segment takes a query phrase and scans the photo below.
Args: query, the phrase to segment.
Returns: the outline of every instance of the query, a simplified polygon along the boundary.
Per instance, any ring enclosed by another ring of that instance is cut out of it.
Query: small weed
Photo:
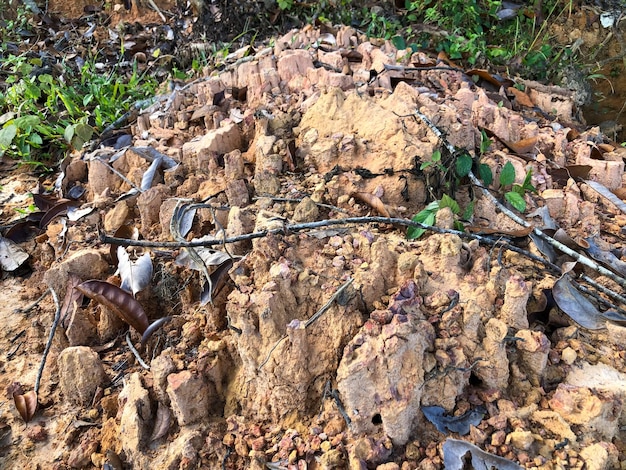
[[[0,66],[0,73],[7,74],[6,87],[0,90],[0,113],[2,117],[0,132],[0,155],[5,154],[25,164],[40,166],[54,165],[57,159],[67,150],[80,148],[96,133],[122,115],[137,100],[153,95],[156,89],[156,82],[152,78],[140,75],[135,69],[129,76],[114,69],[108,73],[103,73],[95,67],[95,57],[77,71],[62,63],[47,68],[39,59],[31,59],[23,55],[8,55]]]

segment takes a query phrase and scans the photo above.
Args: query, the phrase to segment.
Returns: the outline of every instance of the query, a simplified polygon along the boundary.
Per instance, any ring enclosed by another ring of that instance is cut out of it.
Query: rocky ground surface
[[[623,243],[626,214],[611,194],[624,195],[624,151],[596,127],[586,130],[579,120],[574,92],[523,80],[513,82],[487,73],[461,70],[443,58],[397,50],[386,41],[369,41],[351,27],[326,30],[305,27],[275,39],[271,47],[234,52],[220,70],[166,92],[98,146],[67,158],[62,173],[42,181],[20,170],[2,177],[4,224],[15,220],[12,209],[31,204],[30,192],[48,195],[34,200],[45,214],[37,229],[14,231],[18,245],[2,239],[3,272],[0,316],[1,372],[0,458],[3,468],[142,468],[444,469],[461,467],[470,442],[474,464],[511,468],[626,468],[626,375],[623,318],[618,310],[624,294]],[[486,194],[506,204],[499,177],[508,161],[514,166],[516,183],[522,185],[529,170],[535,191],[524,191],[526,221],[570,247],[570,256],[552,253]],[[467,237],[454,232],[455,214],[448,206],[435,214],[439,232],[408,241],[406,228],[390,219],[409,219],[455,186],[454,197],[463,210],[474,200],[474,213],[465,221]],[[454,173],[462,148],[496,175],[487,192],[466,177],[457,182]],[[55,317],[58,321],[34,405],[32,391]],[[415,111],[427,117],[459,151],[452,154]],[[575,291],[573,278],[601,299]],[[362,216],[359,222],[332,225],[332,220]],[[425,165],[439,149],[442,164]],[[482,130],[493,144],[481,152]],[[192,239],[211,247],[184,247]],[[608,272],[595,264],[602,256]],[[120,284],[135,294],[121,294]]]

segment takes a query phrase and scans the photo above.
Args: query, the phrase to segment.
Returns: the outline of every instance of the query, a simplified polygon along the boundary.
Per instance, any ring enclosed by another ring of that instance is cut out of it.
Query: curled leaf
[[[156,320],[149,325],[143,333],[141,341],[142,347],[154,333],[173,318],[172,316],[168,316]]]
[[[18,245],[8,238],[0,237],[0,265],[4,271],[14,271],[22,265],[27,260],[29,255],[21,248]]]
[[[118,262],[118,267],[120,272],[121,282],[120,289],[130,292],[134,295],[147,287],[152,279],[153,269],[152,261],[148,252],[145,253],[135,261],[131,261],[128,253],[124,247],[118,246],[117,252]]]
[[[105,306],[134,328],[141,334],[145,332],[149,324],[147,316],[141,305],[132,295],[118,287],[105,281],[95,280],[89,280],[75,287],[86,296]]]
[[[80,205],[80,202],[67,199],[60,199],[54,206],[47,210],[42,218],[39,223],[41,229],[45,229],[49,224],[53,220],[57,217],[61,215],[66,214],[69,209],[76,206]]]
[[[32,390],[24,394],[18,393],[13,393],[13,397],[15,405],[20,415],[25,422],[29,422],[35,414],[37,407],[37,394]]]
[[[444,416],[445,409],[439,406],[428,406],[422,407],[422,411],[427,419],[434,424],[438,431],[445,434],[449,431],[458,433],[463,436],[470,432],[470,425],[476,426],[481,422],[486,411],[483,407],[478,407],[467,412],[459,416]]]
[[[165,436],[168,432],[171,422],[171,413],[168,407],[160,402],[159,401],[158,405],[154,428],[152,434],[150,438],[150,443]]]
[[[586,297],[571,284],[570,279],[568,275],[564,275],[556,281],[552,289],[552,295],[559,308],[577,323],[585,328],[592,330],[597,330],[605,327],[605,322],[600,312]]]
[[[478,470],[490,470],[493,468],[500,470],[521,470],[524,468],[509,460],[499,456],[485,452],[476,446],[465,441],[453,439],[447,439],[443,445],[444,461],[444,468],[447,470],[461,470],[468,467],[465,466],[467,453],[471,453],[471,468]]]
[[[377,211],[381,216],[386,217],[390,217],[393,210],[383,203],[383,201],[378,197],[372,194],[364,192],[353,192],[351,196],[367,204]]]

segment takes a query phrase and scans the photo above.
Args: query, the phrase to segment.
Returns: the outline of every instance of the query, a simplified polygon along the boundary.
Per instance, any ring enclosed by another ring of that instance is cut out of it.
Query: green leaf
[[[65,128],[64,133],[64,138],[68,144],[71,143],[73,136],[74,138],[75,126],[70,124]]]
[[[40,122],[40,118],[35,115],[26,115],[15,119],[13,122],[17,127],[26,133],[30,133],[33,127],[37,126]]]
[[[473,199],[467,206],[463,212],[462,217],[463,220],[469,220],[472,218],[474,211],[475,202]]]
[[[431,166],[433,163],[432,161],[422,162],[419,169],[422,170],[423,170]]]
[[[524,196],[525,192],[525,189],[521,186],[518,184],[514,184],[512,188],[512,192],[514,192],[522,196]]]
[[[487,164],[481,163],[480,163],[478,167],[480,180],[481,179],[482,180],[485,186],[490,186],[493,181],[493,175],[491,169]]]
[[[446,194],[444,194],[440,202],[439,201],[439,206],[440,210],[442,208],[449,207],[453,213],[453,214],[457,214],[460,212],[460,208],[457,202],[449,196]]]
[[[431,162],[437,162],[441,160],[441,154],[440,150],[435,150],[432,155],[431,158]]]
[[[510,191],[505,194],[505,198],[514,208],[520,212],[524,212],[526,208],[526,203],[522,195],[514,191]]]
[[[394,46],[399,50],[403,50],[407,48],[407,46],[404,38],[401,36],[396,35],[391,38],[391,41]]]
[[[83,144],[91,139],[94,131],[92,127],[87,124],[81,122],[75,125],[75,132],[76,136],[80,138],[83,142]],[[81,146],[82,148],[82,143]]]
[[[480,153],[481,155],[487,152],[489,149],[492,143],[491,139],[487,136],[485,129],[481,130],[481,136]]]
[[[529,170],[527,173],[523,183],[522,186],[523,189],[529,191],[536,193],[537,191],[535,187],[531,184],[532,170]]]
[[[455,229],[461,232],[465,232],[465,228],[462,222],[455,220],[453,224],[454,229]]]
[[[515,180],[515,169],[510,161],[507,161],[502,170],[500,176],[500,185],[504,186],[508,186],[512,184]]]
[[[460,178],[464,177],[468,175],[472,167],[473,161],[470,155],[466,153],[462,153],[456,160],[456,173]]]
[[[435,213],[431,211],[423,210],[411,219],[415,222],[421,223],[425,225],[433,225],[435,222]],[[413,227],[409,227],[407,231],[407,239],[412,240],[420,238],[427,230],[423,228]]]
[[[30,144],[37,148],[39,148],[43,143],[42,137],[39,134],[35,133],[31,133],[28,140]]]
[[[0,155],[2,155],[6,149],[8,149],[17,133],[17,127],[15,124],[11,124],[0,130]]]

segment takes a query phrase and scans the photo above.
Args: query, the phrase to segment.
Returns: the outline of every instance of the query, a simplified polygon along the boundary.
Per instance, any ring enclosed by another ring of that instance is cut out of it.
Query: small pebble
[[[577,354],[575,350],[570,347],[566,347],[562,352],[561,354],[561,358],[563,362],[569,365],[573,364],[577,358]]]

